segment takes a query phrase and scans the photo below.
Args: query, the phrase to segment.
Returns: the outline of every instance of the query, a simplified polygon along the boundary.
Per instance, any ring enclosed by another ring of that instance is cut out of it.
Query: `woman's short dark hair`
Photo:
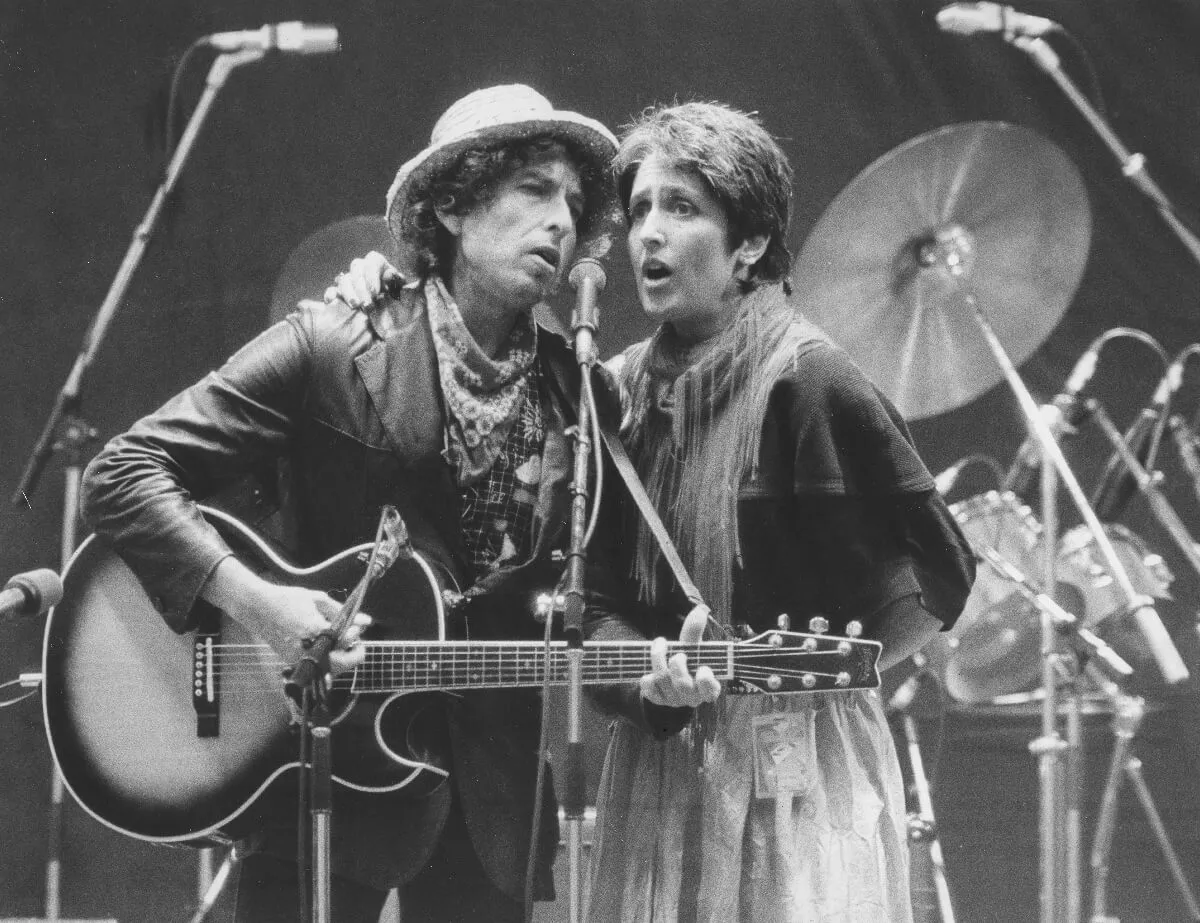
[[[410,190],[401,219],[403,233],[414,252],[415,267],[421,276],[440,267],[448,267],[453,258],[455,239],[438,218],[437,210],[456,215],[464,215],[491,201],[501,183],[519,170],[557,151],[563,152],[579,171],[584,198],[584,206],[576,228],[581,247],[593,238],[607,233],[615,214],[609,166],[568,140],[545,134],[517,141],[506,140],[466,150],[453,163]]]
[[[627,218],[632,185],[642,161],[655,154],[677,167],[702,177],[723,208],[730,227],[730,247],[736,247],[750,237],[764,235],[769,241],[764,255],[750,269],[749,281],[742,287],[747,291],[762,283],[783,280],[787,287],[792,258],[786,243],[791,207],[793,170],[781,147],[762,126],[756,114],[743,112],[721,103],[692,102],[649,108],[623,130],[623,138],[613,163],[619,200]]]

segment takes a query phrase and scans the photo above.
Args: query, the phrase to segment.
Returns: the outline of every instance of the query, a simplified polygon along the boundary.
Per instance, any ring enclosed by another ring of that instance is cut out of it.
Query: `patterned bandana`
[[[476,482],[491,469],[519,414],[524,390],[522,384],[536,357],[537,341],[536,325],[528,311],[519,315],[508,338],[505,356],[497,362],[485,355],[466,327],[459,308],[439,277],[433,276],[425,283],[425,296],[438,360],[440,381],[447,406],[447,459],[456,468],[458,485],[463,486]]]
[[[474,484],[463,487],[462,530],[466,552],[479,575],[527,560],[532,547],[545,432],[540,394],[538,365],[534,365],[522,381],[522,398],[516,420],[494,464],[485,478]]]

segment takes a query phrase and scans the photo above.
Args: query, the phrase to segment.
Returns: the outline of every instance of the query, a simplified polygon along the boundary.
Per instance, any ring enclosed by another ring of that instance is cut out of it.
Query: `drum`
[[[1056,599],[1065,609],[1080,617],[1085,626],[1091,628],[1135,668],[1152,660],[1153,655],[1127,606],[1125,597],[1110,572],[1090,530],[1082,524],[1066,532],[1061,539],[1058,556]],[[1105,532],[1136,593],[1158,600],[1172,600],[1170,589],[1174,576],[1160,555],[1150,551],[1138,535],[1120,524],[1105,524]]]
[[[1040,680],[1040,616],[1015,583],[984,562],[980,562],[975,583],[962,613],[950,632],[941,633],[926,647],[929,660],[936,670],[939,660],[946,691],[954,702],[968,705],[991,702],[1002,696],[1030,691]],[[1041,558],[1041,525],[1014,493],[992,491],[952,505],[950,509],[973,548],[979,553],[985,548],[993,551],[1036,584],[1044,567]]]

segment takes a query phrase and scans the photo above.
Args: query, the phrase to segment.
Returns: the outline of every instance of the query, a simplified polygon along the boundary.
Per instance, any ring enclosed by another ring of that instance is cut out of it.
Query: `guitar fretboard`
[[[565,642],[553,642],[548,649],[542,642],[453,642],[381,641],[366,643],[365,662],[352,673],[338,678],[336,684],[359,693],[414,690],[503,688],[566,684],[572,657],[580,657],[580,676],[584,684],[604,684],[635,680],[652,669],[649,642],[588,642],[581,651],[570,651]],[[712,641],[689,645],[667,644],[667,656],[685,652],[690,670],[707,665],[719,681],[738,679],[771,689],[773,677],[789,689],[849,688],[874,685],[874,655],[867,644],[834,638],[812,648]]]

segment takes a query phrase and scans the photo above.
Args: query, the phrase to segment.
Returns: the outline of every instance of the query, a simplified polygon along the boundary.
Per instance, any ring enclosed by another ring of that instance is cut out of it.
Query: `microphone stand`
[[[312,923],[331,923],[331,909],[332,757],[331,720],[326,679],[330,654],[352,626],[371,585],[388,570],[400,556],[412,557],[412,547],[406,525],[395,507],[386,504],[382,509],[372,549],[361,578],[344,603],[328,629],[320,633],[307,647],[303,656],[288,678],[285,688],[288,694],[301,704],[301,716],[311,736],[311,749],[307,763],[312,845]]]
[[[138,226],[116,275],[86,335],[80,351],[37,440],[11,499],[13,506],[30,505],[30,498],[52,453],[65,452],[61,542],[61,564],[64,571],[77,545],[79,492],[85,447],[97,438],[97,432],[80,414],[82,380],[101,346],[132,279],[218,92],[236,67],[260,60],[266,52],[256,50],[220,55],[214,60],[202,95],[175,150],[164,177],[142,222]],[[62,827],[63,780],[56,770],[51,783],[45,900],[46,920],[57,921],[60,913],[60,851]]]
[[[1135,613],[1168,682],[1186,680],[1188,671],[1147,598],[1139,596],[1044,418],[965,279],[973,259],[975,242],[966,229],[957,226],[937,231],[916,247],[917,262],[923,270],[940,272],[962,296],[1018,402],[1032,438],[1042,447],[1044,516],[1049,517],[1043,535],[1046,571],[1045,590],[1052,594],[1055,580],[1057,537],[1055,474],[1060,478],[1093,535],[1117,587]],[[1062,676],[1073,680],[1072,657],[1060,649],[1059,637],[1046,610],[1042,610],[1043,701],[1043,735],[1029,746],[1039,759],[1041,876],[1041,923],[1076,922],[1080,906],[1079,869],[1081,852],[1078,831],[1071,833],[1078,821],[1077,796],[1064,798],[1064,787],[1078,788],[1079,723],[1076,702],[1069,711],[1076,712],[1074,719],[1068,717],[1068,739],[1064,740],[1058,729],[1059,712],[1056,694]]]
[[[78,411],[82,379],[98,352],[151,238],[163,210],[180,177],[185,162],[220,90],[235,67],[258,61],[265,55],[264,51],[253,50],[219,55],[214,61],[207,78],[204,91],[188,123],[147,212],[135,231],[130,245],[114,279],[88,331],[81,349],[30,457],[19,484],[12,497],[12,504],[28,503],[28,494],[34,490],[41,473],[54,447],[54,436],[64,418]]]
[[[1113,131],[1061,68],[1059,56],[1044,39],[1004,32],[1004,39],[1030,56],[1036,65],[1053,79],[1109,148],[1119,162],[1122,172],[1136,188],[1149,198],[1171,230],[1183,244],[1193,259],[1200,264],[1200,239],[1181,222],[1166,195],[1151,177],[1146,167],[1146,158],[1141,153],[1130,153]]]
[[[1164,824],[1141,771],[1143,762],[1133,753],[1134,739],[1145,715],[1145,702],[1141,697],[1128,694],[1089,665],[1088,670],[1097,687],[1111,702],[1113,709],[1112,731],[1115,738],[1090,857],[1092,876],[1092,912],[1089,923],[1113,923],[1116,919],[1107,912],[1107,890],[1110,855],[1116,831],[1117,802],[1123,775],[1128,776],[1158,843],[1191,920],[1200,922],[1200,904],[1188,881],[1182,864],[1170,841]]]
[[[563,589],[564,602],[563,623],[566,643],[567,687],[567,734],[564,795],[562,800],[568,857],[569,891],[568,921],[576,923],[582,919],[583,903],[582,831],[585,812],[585,789],[582,734],[582,687],[584,591],[588,534],[589,467],[591,462],[594,435],[598,430],[592,386],[592,372],[598,358],[594,340],[597,322],[594,310],[596,293],[603,287],[603,276],[598,280],[585,273],[579,281],[578,307],[572,322],[576,355],[581,374],[577,424],[569,433],[574,437],[574,459],[569,549]],[[599,484],[595,503],[599,503]]]

